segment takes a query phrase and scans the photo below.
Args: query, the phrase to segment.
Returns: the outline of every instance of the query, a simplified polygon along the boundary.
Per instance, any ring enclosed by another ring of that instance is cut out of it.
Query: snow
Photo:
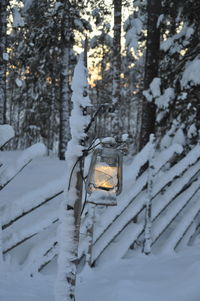
[[[0,193],[1,205],[0,209],[1,217],[1,223],[4,225],[11,223],[9,227],[4,228],[3,233],[3,245],[4,251],[21,242],[31,236],[37,234],[35,237],[31,238],[7,255],[11,257],[11,262],[15,261],[21,264],[25,264],[24,268],[31,273],[35,273],[42,264],[55,256],[56,246],[55,247],[57,223],[54,222],[58,219],[58,208],[63,198],[63,193],[65,182],[65,175],[66,171],[65,162],[55,158],[41,157],[37,157],[18,174]],[[1,159],[4,165],[13,164],[20,155],[21,152],[1,152]],[[54,247],[52,252],[48,252],[47,256],[43,256],[51,247]],[[41,203],[45,203],[43,206],[39,207]],[[33,208],[37,208],[28,214]],[[56,193],[56,197],[52,198]],[[36,249],[35,256],[33,254]]]
[[[55,8],[54,8],[56,12],[61,6],[62,8],[63,4],[64,3],[57,1],[56,1],[55,4]]]
[[[13,21],[13,27],[15,28],[24,26],[24,22],[17,7],[15,7],[12,9]]]
[[[7,53],[3,53],[3,60],[8,61],[9,59],[9,54]]]
[[[82,276],[79,290],[78,291],[78,300],[97,301],[103,300],[110,301],[130,301],[134,300],[139,301],[170,301],[199,301],[199,290],[198,277],[200,270],[198,249],[193,249],[190,254],[187,250],[181,254],[156,257],[141,255],[137,257],[120,260],[116,263],[101,267],[97,267],[96,270],[89,271],[85,280]]]
[[[200,67],[200,59],[196,58],[192,61],[189,61],[186,65],[186,67],[183,73],[181,81],[181,85],[182,89],[185,88],[190,88],[190,86],[197,85],[199,85],[200,83],[200,71],[199,73]]]
[[[22,168],[28,164],[32,159],[36,157],[45,155],[47,150],[46,149],[45,145],[41,143],[37,143],[24,150],[22,153],[13,164],[8,164],[1,173],[0,176],[0,186],[1,188],[5,186],[16,174],[20,172]]]
[[[195,31],[194,30],[192,27],[187,27],[186,30],[185,36],[187,40],[193,35]]]
[[[154,188],[153,194],[155,194],[163,187],[172,181],[175,177],[179,177],[183,172],[187,170],[189,166],[191,166],[194,174],[198,171],[199,166],[198,165],[194,165],[200,157],[200,147],[198,144],[194,149],[189,152],[186,157],[185,157],[179,162],[170,169],[163,174],[164,175],[159,177],[159,181],[155,187]],[[180,178],[180,181],[185,182],[187,183],[188,179],[183,177],[184,178]],[[177,191],[178,187],[174,190],[169,193],[175,193],[173,192]],[[189,173],[190,176],[191,172],[191,170]]]
[[[106,191],[99,190],[95,190],[97,191],[92,192],[92,194],[88,196],[87,201],[89,203],[91,203],[99,205],[109,205],[107,206],[117,205],[116,200],[116,198],[115,193]]]
[[[49,227],[58,219],[58,212],[57,208],[63,197],[63,193],[57,197],[44,205],[41,208],[37,209],[30,213],[19,219],[8,227],[3,231],[4,251],[32,236]],[[8,206],[7,213],[10,208]],[[41,215],[43,217],[41,220]],[[10,209],[13,210],[13,207]]]
[[[154,98],[159,97],[161,93],[160,88],[161,83],[161,79],[159,78],[154,78],[152,82],[150,84],[150,89]]]
[[[23,0],[24,6],[24,8],[25,12],[31,7],[33,0]]]
[[[194,203],[192,207],[188,209],[187,213],[184,215],[179,223],[176,228],[176,231],[173,231],[172,235],[169,236],[166,240],[162,247],[165,253],[168,252],[169,252],[174,249],[179,241],[183,236],[185,232],[194,220],[195,218],[198,214],[200,210],[200,204],[198,201],[200,196],[200,192],[198,189],[198,191],[194,196]]]
[[[154,98],[155,99],[155,103],[158,108],[167,109],[171,100],[173,100],[175,96],[174,91],[174,89],[169,87],[166,89],[165,89],[163,94],[161,94],[160,85],[161,87],[161,79],[156,77],[155,77],[150,84],[149,89],[143,91],[143,94],[147,100],[147,101],[151,102]]]
[[[2,220],[3,224],[6,224],[24,214],[34,208],[35,208],[53,196],[58,194],[62,192],[64,189],[65,180],[65,176],[61,175],[59,179],[56,179],[47,183],[45,183],[43,187],[39,187],[36,189],[23,194],[23,196],[16,197],[13,201],[8,203],[7,205],[6,201],[2,202],[1,206],[6,204],[6,206],[3,212],[2,216]],[[3,199],[7,193],[3,194],[2,195],[2,201]]]
[[[151,92],[150,94],[150,89],[146,90],[145,91],[144,89],[143,94],[147,100],[147,101],[151,102],[153,98]]]
[[[43,276],[38,274],[34,279],[29,276],[27,276],[24,272],[20,271],[18,267],[4,264],[1,268],[0,287],[0,299],[3,301],[14,301],[12,300],[21,301],[42,301],[40,300],[49,301],[53,301],[52,291],[53,281],[53,277]]]
[[[156,104],[158,108],[167,109],[169,107],[170,101],[174,99],[175,95],[174,93],[174,89],[169,87],[169,88],[166,89],[163,94],[156,98],[155,103]]]
[[[106,137],[102,139],[101,138],[101,142],[107,144],[105,143],[115,144],[116,142],[115,138],[111,137]]]
[[[165,254],[155,254],[147,256],[135,250],[126,251],[130,245],[142,232],[144,228],[144,219],[136,224],[132,220],[134,213],[141,210],[146,201],[146,192],[141,190],[147,183],[147,172],[138,178],[140,168],[148,159],[153,143],[149,143],[135,158],[131,164],[125,165],[125,190],[118,198],[118,207],[109,208],[102,216],[101,225],[95,229],[94,238],[95,240],[109,224],[110,228],[94,248],[94,258],[105,247],[114,234],[115,238],[105,250],[97,262],[96,267],[92,269],[88,267],[79,272],[77,280],[76,301],[122,301],[126,300],[147,301],[199,301],[199,294],[200,260],[198,239],[196,246],[188,247],[176,253],[172,250],[190,225],[200,209],[199,200],[199,178],[188,188],[180,193],[181,189],[187,185],[194,176],[199,177],[200,164],[198,160],[200,155],[200,146],[198,145],[181,161],[175,165],[168,171],[162,169],[175,153],[181,154],[184,148],[179,144],[174,144],[169,148],[156,155],[155,166],[155,172],[157,176],[152,194],[154,195],[152,216],[155,220],[153,224],[153,239],[155,240],[181,209],[185,207],[186,212],[166,240]],[[41,234],[30,239],[29,252],[22,246],[15,249],[5,257],[6,261],[1,266],[0,289],[0,300],[5,301],[48,301],[54,301],[54,286],[57,270],[56,259],[38,275],[37,270],[47,261],[53,259],[58,252],[58,247],[55,243],[57,223],[51,224],[58,216],[59,212],[58,207],[64,195],[60,193],[56,198],[17,221],[3,231],[4,249],[29,235],[41,230]],[[30,208],[56,192],[63,190],[66,181],[65,176],[66,162],[44,157],[35,159],[10,183],[1,191],[1,215],[7,222],[21,212],[23,208]],[[73,241],[68,231],[73,223],[73,216],[68,214],[67,210],[62,210],[67,227],[58,232],[60,236],[59,240],[66,238],[66,246]],[[58,290],[65,288],[62,295],[65,295],[66,282],[63,277],[67,275],[69,267],[66,257],[59,257],[60,262],[66,274],[59,274],[58,280],[62,282],[64,286],[58,286]],[[13,154],[8,152],[2,152],[2,160],[6,166],[8,161],[13,164],[19,156],[19,152]],[[169,185],[171,182],[171,186],[160,194],[156,194],[162,185]],[[157,214],[168,205],[168,210],[161,215],[156,219]],[[66,249],[66,255],[73,260],[73,255]],[[124,210],[118,219],[114,220],[121,210]],[[134,195],[138,197],[130,203]],[[19,257],[19,261],[13,260]],[[192,205],[187,207],[186,203]],[[10,209],[5,210],[4,206]],[[127,221],[131,222],[126,226]],[[172,198],[173,202],[169,203]]]
[[[183,146],[186,144],[186,141],[184,133],[182,128],[179,128],[177,132],[175,134],[172,140],[172,143],[177,143]]]
[[[187,137],[191,139],[191,138],[196,137],[198,132],[197,133],[197,129],[195,125],[196,124],[192,124],[189,128],[187,133]]]
[[[128,20],[126,22],[124,28],[125,26],[125,31],[127,27],[128,29],[126,35],[126,44],[130,50],[131,48],[133,49],[135,54],[139,53],[138,52],[138,49],[139,37],[142,30],[142,25],[143,27],[142,20],[141,22],[140,18],[135,18],[131,16],[130,16]]]
[[[15,83],[16,81],[16,85],[19,87],[22,87],[23,83],[19,78],[16,78]]]
[[[166,148],[167,149],[172,143],[173,138],[175,134],[175,132],[176,132],[179,125],[180,124],[176,121],[178,120],[174,120],[171,127],[163,137],[161,140],[160,144],[161,150]]]
[[[157,256],[133,255],[131,251],[129,256],[116,262],[111,263],[91,269],[84,270],[78,277],[77,286],[77,301],[100,301],[104,300],[109,301],[133,301],[131,300],[140,301],[199,301],[200,287],[199,289],[200,267],[199,245],[196,246],[185,249],[177,254],[168,254]],[[1,301],[42,301],[54,301],[53,294],[53,289],[55,277],[55,269],[49,270],[48,274],[39,274],[32,277],[28,276],[24,271],[20,271],[18,267],[5,264],[1,267],[0,290]]]
[[[122,141],[125,142],[128,140],[129,136],[129,134],[124,133],[122,136]]]
[[[167,52],[173,44],[174,40],[173,38],[169,38],[165,40],[161,43],[161,45],[160,49],[164,51],[165,52]]]
[[[181,209],[183,209],[190,200],[195,196],[195,201],[196,199],[196,192],[198,197],[199,195],[199,181],[195,181],[187,191],[180,194],[173,202],[168,208],[166,212],[162,213],[164,214],[164,218],[160,217],[153,223],[152,232],[153,240],[155,241],[168,225],[173,221],[174,217],[175,216],[179,213]],[[167,200],[168,196],[166,195],[162,201],[163,204],[160,205],[165,205],[165,201],[167,204]],[[157,208],[156,204],[153,211],[153,216],[155,219],[156,213],[156,206]],[[186,219],[184,215],[185,220],[190,223],[193,218]],[[175,236],[177,239],[177,231],[174,231]],[[168,242],[171,240],[169,236],[168,238]],[[178,182],[177,184],[177,192],[178,190]]]
[[[162,23],[164,18],[164,14],[161,14],[158,18],[156,27],[159,28],[161,24]]]
[[[0,125],[0,147],[1,147],[8,141],[12,138],[14,137],[14,131],[12,127],[10,125],[4,124],[5,125]]]
[[[160,49],[166,52],[167,52],[169,49],[172,54],[178,52],[180,52],[183,48],[183,46],[187,46],[188,42],[188,41],[190,38],[194,33],[195,32],[194,29],[186,24],[185,24],[179,29],[181,30],[171,37],[168,38],[161,42],[161,44]],[[179,42],[179,39],[183,38],[184,36],[185,38],[183,45],[182,46]]]

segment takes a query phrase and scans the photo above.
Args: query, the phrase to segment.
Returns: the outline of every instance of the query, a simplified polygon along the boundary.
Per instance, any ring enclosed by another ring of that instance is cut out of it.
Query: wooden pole
[[[79,61],[75,69],[72,87],[73,92],[72,97],[73,106],[70,123],[72,137],[68,145],[66,156],[66,160],[68,165],[67,176],[67,183],[63,205],[60,218],[61,224],[58,230],[59,242],[58,271],[56,286],[56,290],[55,301],[76,301],[75,295],[77,271],[78,259],[78,253],[80,230],[81,217],[82,199],[82,193],[83,183],[82,179],[83,161],[83,150],[84,152],[87,137],[85,131],[90,121],[86,113],[86,107],[90,104],[87,93],[87,72],[86,68],[87,64],[87,39],[84,54],[80,55]],[[82,82],[78,81],[81,76]]]

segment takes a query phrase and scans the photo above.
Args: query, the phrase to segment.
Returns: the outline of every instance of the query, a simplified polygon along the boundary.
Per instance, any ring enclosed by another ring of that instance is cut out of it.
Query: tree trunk
[[[2,124],[6,123],[6,115],[5,117],[6,109],[6,77],[7,57],[6,41],[7,23],[7,0],[1,0],[0,3],[0,124]]]
[[[71,25],[70,6],[69,1],[64,1],[64,6],[63,11],[61,31],[61,45],[62,49],[61,60],[60,86],[60,131],[59,152],[59,156],[61,160],[65,160],[65,153],[68,142],[70,138],[69,115],[70,117],[70,106],[71,90],[69,80],[70,82],[70,64],[71,40],[72,30]]]
[[[157,22],[161,12],[161,0],[149,0],[147,6],[148,17],[147,30],[147,35],[146,58],[145,66],[144,85],[144,90],[148,90],[150,84],[154,78],[158,76],[159,62],[160,40],[160,30],[157,26]],[[142,112],[139,149],[142,149],[144,145],[148,142],[150,134],[155,132],[156,108],[154,102],[148,102],[144,96],[142,103]]]
[[[54,150],[54,129],[56,121],[55,116],[56,113],[55,108],[56,98],[55,87],[56,83],[54,76],[52,79],[51,96],[50,108],[49,121],[48,141],[48,155],[50,155]]]
[[[112,130],[114,135],[118,134],[120,129],[122,129],[122,124],[120,120],[120,116],[121,94],[121,83],[120,79],[121,69],[121,30],[122,8],[122,0],[115,0],[113,1],[114,7],[114,27],[113,48],[113,81],[112,96],[112,100],[114,107],[115,105],[115,110],[114,117],[112,123]]]

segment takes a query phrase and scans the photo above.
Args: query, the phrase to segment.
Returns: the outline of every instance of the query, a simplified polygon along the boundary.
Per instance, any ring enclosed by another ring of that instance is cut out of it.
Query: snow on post
[[[0,148],[2,148],[10,139],[14,137],[15,134],[13,129],[12,126],[5,124],[4,125],[0,125]]]
[[[73,93],[72,98],[73,107],[70,120],[71,137],[72,137],[68,144],[66,155],[67,169],[67,179],[64,194],[64,199],[60,209],[60,225],[58,228],[58,241],[59,245],[58,266],[58,271],[55,289],[55,301],[75,301],[75,291],[77,267],[80,222],[82,189],[81,166],[81,160],[84,148],[84,141],[86,137],[85,130],[90,121],[89,117],[84,114],[84,108],[90,105],[90,101],[87,95],[87,89],[88,85],[87,80],[87,70],[84,64],[84,55],[81,53],[78,63],[75,68],[72,86]]]
[[[151,223],[152,225],[151,217],[152,197],[153,186],[153,182],[155,170],[154,159],[155,161],[154,155],[155,157],[155,137],[152,133],[150,136],[150,142],[151,146],[149,150],[149,166],[148,171],[147,194],[146,209],[145,218],[144,245],[144,253],[147,255],[151,253],[151,245],[152,241],[151,234]]]

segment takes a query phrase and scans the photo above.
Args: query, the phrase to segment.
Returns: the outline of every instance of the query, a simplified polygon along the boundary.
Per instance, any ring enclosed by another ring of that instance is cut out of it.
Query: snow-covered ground
[[[194,246],[186,248],[180,252],[167,254],[146,256],[140,253],[133,251],[128,251],[123,259],[114,259],[114,253],[110,261],[110,252],[104,263],[101,259],[95,268],[91,269],[87,268],[78,274],[77,285],[77,297],[76,301],[200,301],[200,288],[199,284],[200,274],[200,251],[199,253],[200,242],[197,238]],[[15,258],[23,256],[18,254],[23,250],[19,248],[18,251],[14,249],[12,254],[8,255],[0,270],[0,301],[54,301],[54,287],[57,271],[56,259],[40,273],[36,273],[31,277],[28,269],[19,265],[17,260],[10,258],[15,253]],[[36,201],[35,196],[43,198],[48,196],[47,192],[51,193],[51,186],[57,184],[57,189],[64,185],[66,169],[66,163],[53,158],[44,157],[35,159],[27,166],[22,171],[22,172],[0,192],[1,204],[11,205],[9,208],[18,208],[17,204],[21,204],[22,201],[32,204]],[[1,160],[3,164],[14,162],[19,153],[5,152],[1,154]],[[44,221],[46,215],[49,218],[48,212],[54,213],[55,209],[58,205],[56,199],[52,204],[47,206],[45,212],[40,209]],[[24,218],[24,222],[28,218],[31,225],[35,222],[38,226],[39,221],[29,219],[35,215],[33,214]],[[17,229],[17,222],[12,225]],[[1,217],[7,218],[7,215]],[[26,226],[22,227],[26,230]],[[11,204],[16,204],[15,207]]]
[[[200,301],[200,288],[199,284],[200,274],[200,254],[199,249],[200,245],[188,248],[176,254],[158,256],[150,255],[152,256],[139,255],[133,256],[130,252],[128,257],[112,264],[83,271],[79,276],[77,286],[77,301],[172,301]],[[18,269],[17,266],[4,265],[3,270],[1,267],[0,290],[0,301],[54,301],[53,293],[56,270],[55,268],[47,269],[45,274],[38,274],[37,276],[31,277]]]

